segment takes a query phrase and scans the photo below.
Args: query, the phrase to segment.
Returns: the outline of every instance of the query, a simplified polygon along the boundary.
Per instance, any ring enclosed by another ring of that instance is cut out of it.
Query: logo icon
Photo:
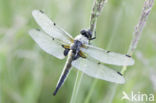
[[[130,99],[125,91],[122,92],[123,96],[121,99],[124,100],[125,99],[130,100]]]

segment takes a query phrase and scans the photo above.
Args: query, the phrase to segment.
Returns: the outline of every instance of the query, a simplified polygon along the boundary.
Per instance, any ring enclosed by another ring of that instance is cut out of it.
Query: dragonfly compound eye
[[[81,30],[80,33],[85,36],[85,37],[90,38],[90,33],[89,35],[88,31],[84,30]]]
[[[82,30],[79,32],[83,35],[86,34],[87,31],[83,29],[84,30]]]

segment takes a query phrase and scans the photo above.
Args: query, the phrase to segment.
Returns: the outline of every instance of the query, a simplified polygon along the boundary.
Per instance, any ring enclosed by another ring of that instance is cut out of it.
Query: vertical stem
[[[155,0],[146,0],[144,3],[144,7],[143,8],[140,19],[137,25],[136,25],[134,33],[133,38],[131,41],[128,52],[127,54],[131,56],[132,56],[134,52],[141,37],[143,29],[145,25],[148,18],[149,14],[151,11],[154,1]],[[124,66],[121,72],[123,75],[127,69],[127,66]]]
[[[96,85],[98,81],[99,80],[95,79],[94,80],[91,86],[89,93],[88,93],[86,98],[85,99],[84,103],[89,103],[90,98]]]
[[[90,30],[93,34],[93,37],[95,37],[96,29],[97,18],[98,18],[102,11],[105,3],[107,0],[95,0],[92,11],[90,19]],[[95,87],[98,81],[97,79],[94,79],[93,84],[92,82],[91,88],[88,94],[87,95],[86,99],[85,99],[84,103],[89,103],[90,98]]]
[[[154,0],[145,0],[143,9],[141,15],[141,16],[137,25],[136,26],[134,33],[133,38],[131,41],[128,51],[128,53],[127,54],[131,56],[132,56],[137,46],[142,34],[142,32],[148,18],[149,14],[150,13],[154,3]],[[116,90],[118,85],[114,86],[116,88],[113,92],[111,97],[110,95],[110,99],[112,102],[114,95],[115,97]],[[127,66],[123,66],[122,70],[121,71],[122,75],[123,74],[126,72],[127,68]]]
[[[100,14],[101,13],[104,6],[104,4],[106,0],[95,0],[95,3],[94,3],[91,15],[90,20],[90,30],[93,34],[94,37],[95,35],[96,27],[97,19]]]
[[[104,4],[106,0],[95,0],[95,3],[94,3],[91,15],[90,20],[90,25],[89,29],[93,34],[93,38],[95,35],[96,25],[97,19],[101,12],[103,8]],[[76,101],[76,99],[79,88],[81,81],[82,76],[83,78],[83,73],[82,73],[78,71],[76,79],[74,86],[73,92],[72,95],[70,102],[71,103],[75,103]],[[96,83],[97,82],[93,83],[96,84]],[[94,88],[93,86],[92,88]]]
[[[129,47],[128,54],[132,56],[133,53],[137,46],[138,42],[139,41],[144,27],[148,18],[150,12],[152,8],[154,1],[155,0],[146,0],[144,3],[144,5],[142,13],[139,21],[135,28],[134,34],[133,38]]]
[[[71,103],[76,103],[76,99],[80,85],[81,81],[83,77],[83,73],[79,71],[77,73],[76,79],[73,90],[72,95],[70,102]]]

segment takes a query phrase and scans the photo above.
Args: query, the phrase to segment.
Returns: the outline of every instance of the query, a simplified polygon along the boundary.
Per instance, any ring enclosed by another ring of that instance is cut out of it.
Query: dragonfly
[[[64,59],[67,55],[67,59],[60,77],[56,86],[56,88],[53,93],[54,97],[58,91],[63,84],[68,75],[70,70],[72,66],[89,76],[95,78],[112,82],[121,84],[125,83],[125,80],[121,73],[104,65],[105,64],[110,64],[120,66],[129,65],[133,65],[134,61],[132,57],[128,55],[125,55],[105,50],[92,45],[91,45],[90,41],[95,39],[97,37],[93,37],[93,33],[89,30],[84,29],[79,32],[81,33],[74,38],[67,32],[60,27],[47,16],[43,11],[39,10],[33,10],[32,13],[33,16],[38,25],[40,26],[42,30],[38,29],[33,29],[29,30],[29,33],[32,38],[39,46],[42,49],[47,53],[59,59]]]

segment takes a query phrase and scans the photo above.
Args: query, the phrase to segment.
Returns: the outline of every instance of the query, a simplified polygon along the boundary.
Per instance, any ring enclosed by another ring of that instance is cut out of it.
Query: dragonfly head
[[[83,29],[83,30],[80,31],[81,35],[83,35],[84,36],[90,40],[92,37],[92,33],[89,29],[88,31]]]

